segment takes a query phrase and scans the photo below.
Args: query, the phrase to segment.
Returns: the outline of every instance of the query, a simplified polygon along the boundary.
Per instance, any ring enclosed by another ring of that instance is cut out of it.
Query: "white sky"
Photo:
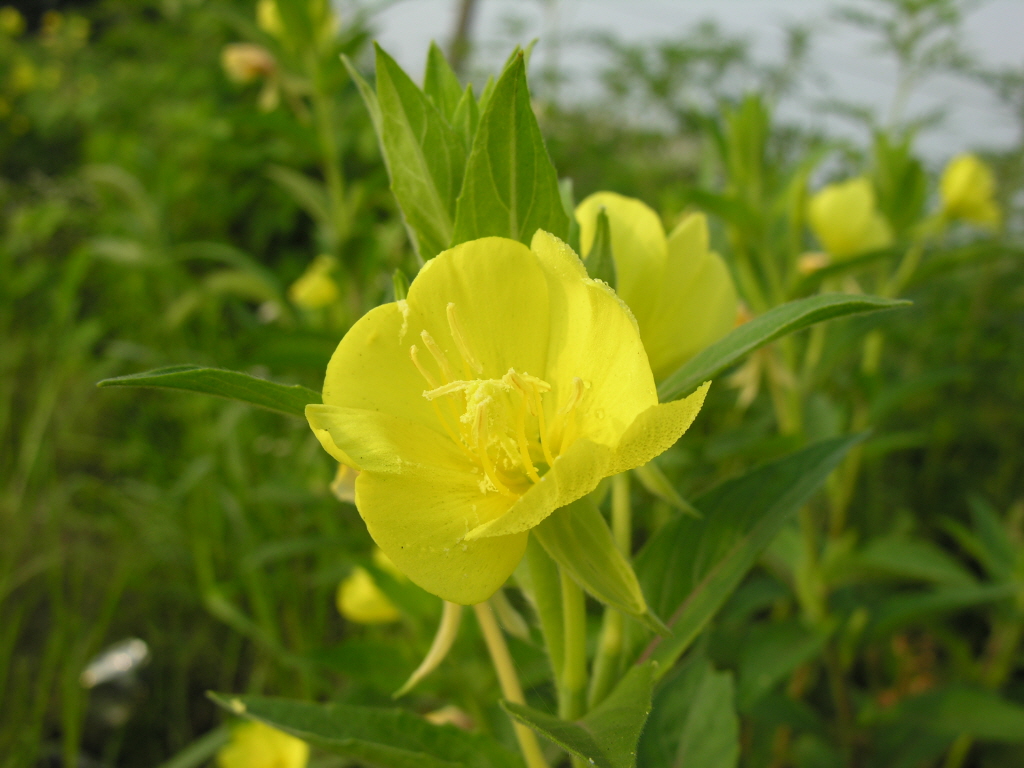
[[[874,108],[884,115],[893,99],[896,66],[870,50],[870,39],[859,31],[833,21],[829,12],[840,3],[824,0],[480,0],[473,30],[477,49],[475,64],[494,71],[501,64],[513,44],[540,37],[533,65],[552,55],[551,41],[560,35],[559,64],[573,75],[572,93],[562,92],[561,98],[592,99],[600,93],[594,73],[600,65],[599,53],[592,46],[572,41],[590,31],[609,32],[628,42],[668,39],[704,19],[714,19],[723,31],[751,38],[755,60],[774,61],[780,59],[785,24],[798,22],[812,27],[811,67],[822,75],[786,104],[780,114],[793,121],[822,127],[866,143],[864,132],[845,121],[823,117],[812,105],[823,96],[836,95]],[[1012,115],[985,88],[958,78],[944,77],[926,81],[908,105],[911,117],[941,105],[949,111],[944,125],[921,135],[917,147],[936,164],[962,149],[1000,149],[1011,145],[1020,138]],[[416,79],[421,76],[426,50],[432,38],[445,45],[454,27],[457,0],[397,0],[376,17],[377,39]],[[1024,68],[1024,0],[987,0],[969,14],[965,26],[965,47],[985,65]],[[509,19],[521,19],[519,37],[509,37]]]

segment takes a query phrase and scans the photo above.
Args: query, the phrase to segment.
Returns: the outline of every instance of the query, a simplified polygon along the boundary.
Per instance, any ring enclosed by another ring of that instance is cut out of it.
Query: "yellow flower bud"
[[[1001,211],[994,199],[995,179],[990,167],[973,154],[962,154],[952,159],[944,170],[940,184],[940,191],[943,213],[950,218],[958,218],[982,226],[997,228],[1001,221]]]
[[[323,308],[333,303],[338,299],[340,291],[337,285],[330,275],[336,265],[336,260],[328,255],[321,255],[316,258],[302,276],[291,285],[288,291],[289,299],[296,305],[305,309],[313,310]]]
[[[280,39],[284,36],[285,31],[276,0],[261,0],[257,3],[256,12],[257,24],[264,32]]]
[[[838,260],[889,246],[893,239],[891,230],[886,220],[877,209],[874,190],[869,179],[865,177],[859,177],[839,183],[828,185],[811,198],[808,209],[810,227],[829,255]]]
[[[248,83],[262,77],[268,77],[274,74],[276,70],[276,63],[274,58],[266,49],[261,46],[249,43],[235,43],[224,46],[221,55],[221,64],[228,77],[234,82],[241,84]]]
[[[3,6],[0,10],[0,32],[11,37],[16,37],[23,33],[25,26],[25,20],[21,13],[15,8],[11,6]]]
[[[241,724],[233,729],[229,743],[220,749],[216,758],[218,768],[305,768],[309,755],[309,746],[304,741],[262,723],[253,721]]]
[[[368,571],[358,565],[347,578],[343,580],[339,586],[336,598],[338,611],[349,621],[364,624],[378,624],[394,622],[401,618],[398,610],[377,585]]]
[[[582,253],[589,253],[596,236],[596,222],[602,208],[609,219],[612,249],[618,281],[616,291],[633,313],[656,381],[663,379],[696,354],[725,335],[733,326],[737,309],[737,294],[727,267],[719,255],[710,249],[706,217],[699,213],[687,215],[667,237],[658,213],[641,201],[611,192],[598,192],[587,197],[576,209],[575,216],[580,226]]]

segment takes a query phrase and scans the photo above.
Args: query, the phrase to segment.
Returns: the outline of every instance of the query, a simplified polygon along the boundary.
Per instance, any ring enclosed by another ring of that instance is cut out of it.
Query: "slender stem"
[[[503,697],[509,702],[525,705],[525,698],[508,648],[490,605],[486,603],[480,603],[473,606],[498,678]],[[534,732],[525,725],[515,722],[514,727],[515,733],[528,768],[549,768]]]
[[[322,157],[323,171],[327,187],[331,220],[332,249],[336,249],[348,238],[349,216],[345,200],[345,183],[341,168],[339,149],[336,141],[333,108],[332,101],[324,86],[321,69],[315,53],[310,52],[308,65],[313,85],[312,100],[318,141]]]
[[[608,695],[617,679],[620,671],[623,642],[624,619],[621,613],[610,607],[605,607],[600,638],[594,662],[593,675],[588,693],[587,704],[588,710],[596,706]],[[628,473],[621,473],[612,477],[612,532],[617,546],[625,558],[630,559],[632,544],[632,519],[630,495],[630,477]]]
[[[562,678],[559,682],[559,716],[565,720],[573,720],[582,716],[585,712],[587,680],[586,653],[586,623],[585,600],[583,591],[567,572],[560,568],[560,575],[563,610],[564,638],[564,653]]]

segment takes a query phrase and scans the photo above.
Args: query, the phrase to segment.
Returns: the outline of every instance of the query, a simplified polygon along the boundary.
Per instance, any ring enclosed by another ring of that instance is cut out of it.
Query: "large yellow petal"
[[[548,276],[548,294],[551,310],[548,362],[544,377],[553,387],[552,393],[545,396],[548,424],[554,424],[559,411],[568,403],[574,378],[581,379],[585,387],[582,399],[574,412],[576,434],[608,446],[615,446],[622,433],[642,411],[657,403],[655,384],[637,327],[629,309],[615,293],[603,283],[587,278],[578,257],[566,244],[546,232],[537,231],[530,245]]]
[[[451,438],[428,427],[391,414],[363,409],[315,404],[306,406],[305,414],[314,433],[331,455],[357,470],[396,474],[407,471],[410,467],[427,469],[437,472],[472,473],[475,469]]]
[[[642,328],[649,303],[650,292],[662,277],[667,257],[666,236],[660,218],[656,212],[641,201],[611,192],[598,192],[588,197],[577,206],[575,214],[580,226],[580,242],[583,255],[590,252],[595,234],[597,217],[600,209],[604,208],[609,220],[617,280],[617,292],[633,310]]]
[[[443,429],[431,405],[422,395],[428,384],[417,370],[410,356],[410,346],[408,322],[408,306],[399,302],[378,306],[367,313],[350,328],[336,349],[328,365],[323,391],[323,403],[330,405],[386,412],[438,431]],[[334,455],[326,443],[325,448]]]
[[[656,292],[654,308],[645,324],[641,324],[640,331],[656,381],[663,379],[700,351],[726,334],[734,326],[737,310],[738,297],[729,271],[720,255],[709,250],[706,217],[702,214],[694,214],[685,218],[672,233],[668,242],[668,260],[664,276],[652,290]]]
[[[512,501],[503,495],[481,493],[478,477],[466,472],[435,472],[417,465],[398,474],[362,472],[356,482],[356,504],[372,538],[402,572],[422,588],[451,602],[467,605],[486,600],[503,584],[516,567],[525,551],[528,532],[476,541],[466,540],[466,533],[484,522],[498,518],[507,511]]]
[[[410,329],[417,334],[425,327],[450,362],[456,378],[501,378],[510,368],[536,375],[545,367],[548,340],[549,310],[547,298],[547,282],[534,254],[525,245],[505,238],[490,237],[464,243],[440,254],[425,265],[410,287],[407,300],[410,311]],[[482,367],[480,373],[467,366],[462,350],[450,326],[448,304],[453,304],[456,321],[470,353]],[[433,373],[441,372],[424,349],[421,355]],[[417,342],[422,350],[423,344],[416,338],[410,338],[409,343]]]
[[[499,537],[527,531],[541,522],[557,509],[570,503],[593,491],[604,477],[612,473],[612,464],[615,458],[614,450],[585,438],[576,441],[567,451],[555,458],[554,464],[547,473],[508,509],[503,516],[474,528],[466,536],[467,541],[487,540],[491,537]]]
[[[619,473],[645,464],[671,447],[691,425],[701,409],[711,382],[706,382],[693,393],[684,399],[656,405],[641,413],[623,436],[615,454],[615,463],[611,473]]]

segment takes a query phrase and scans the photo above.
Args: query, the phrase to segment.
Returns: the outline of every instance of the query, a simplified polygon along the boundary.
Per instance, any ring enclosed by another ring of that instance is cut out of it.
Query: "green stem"
[[[474,609],[498,678],[503,697],[509,702],[525,705],[525,698],[508,648],[491,608],[487,603],[475,604]],[[516,721],[513,725],[520,748],[528,768],[549,768],[534,732]]]
[[[588,710],[593,708],[603,700],[612,689],[619,675],[623,643],[624,616],[611,607],[605,607],[600,638],[594,662],[593,673],[587,699]],[[617,547],[625,558],[630,559],[632,544],[632,517],[630,495],[630,477],[628,473],[621,473],[612,477],[612,531]]]
[[[564,651],[562,677],[559,683],[559,715],[562,719],[571,721],[581,717],[585,711],[587,682],[586,651],[586,622],[585,599],[581,588],[564,569],[560,568],[560,575],[563,611],[564,637]]]
[[[334,113],[332,101],[323,84],[321,69],[314,53],[309,53],[308,66],[313,85],[312,100],[317,137],[322,157],[323,171],[327,186],[331,219],[331,246],[334,251],[348,238],[349,218],[345,197],[345,183],[341,168],[340,155],[335,134]]]

